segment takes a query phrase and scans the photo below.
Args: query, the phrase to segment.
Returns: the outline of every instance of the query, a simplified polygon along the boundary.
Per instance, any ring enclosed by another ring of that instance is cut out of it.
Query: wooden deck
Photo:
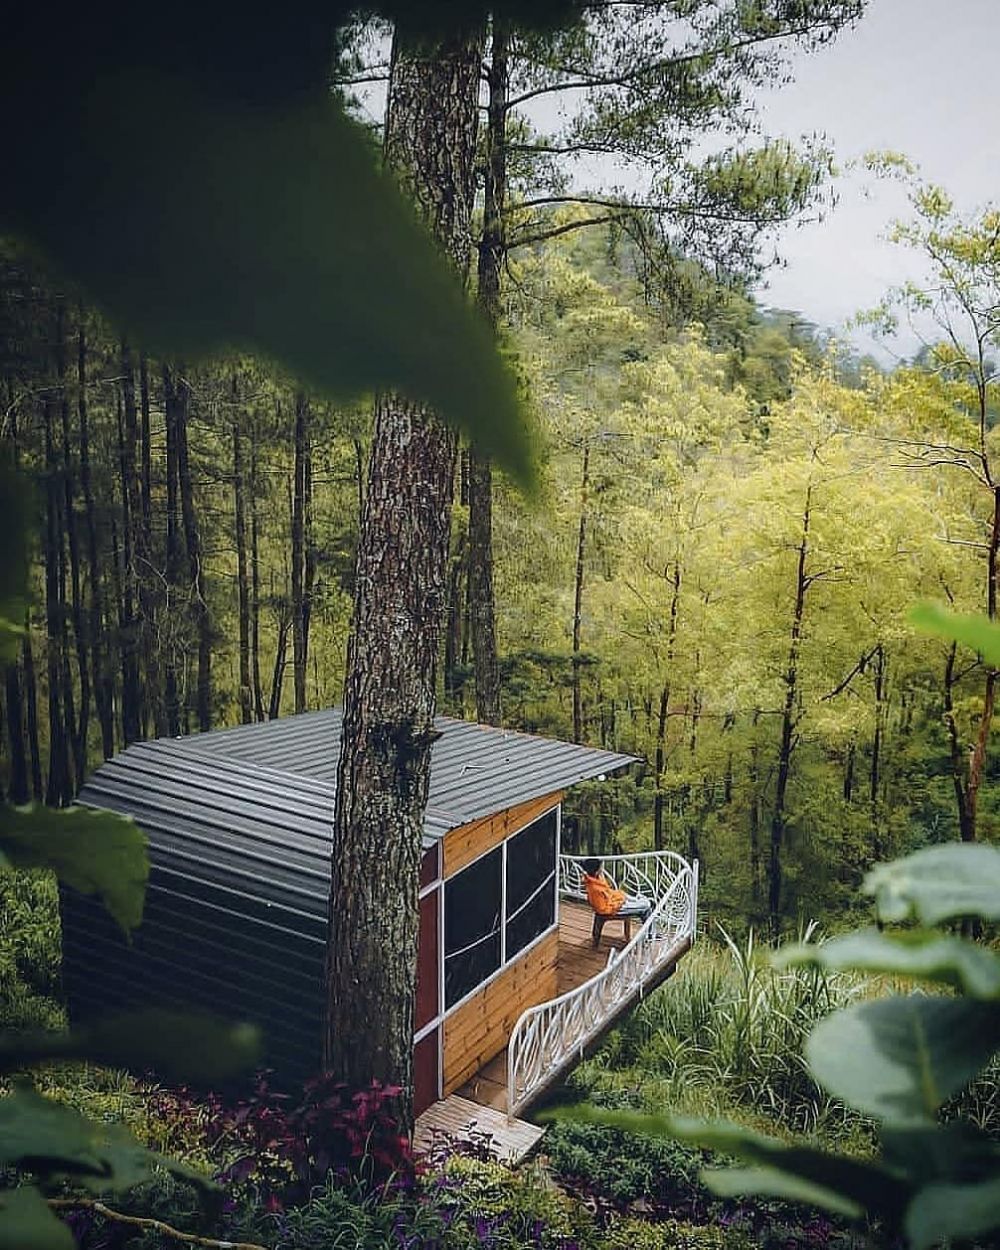
[[[599,947],[595,950],[592,944],[593,913],[588,905],[560,899],[560,914],[558,960],[558,995],[580,986],[607,966],[609,952],[612,948],[621,949],[625,945],[621,921],[609,922],[605,927]],[[507,1052],[506,1048],[456,1092],[461,1098],[505,1115],[507,1108]],[[639,923],[633,920],[633,932]]]
[[[424,1154],[440,1145],[447,1145],[448,1139],[479,1140],[501,1163],[518,1164],[538,1143],[546,1130],[518,1119],[509,1120],[505,1112],[481,1105],[456,1093],[428,1108],[417,1120],[414,1133],[414,1149],[417,1154]]]

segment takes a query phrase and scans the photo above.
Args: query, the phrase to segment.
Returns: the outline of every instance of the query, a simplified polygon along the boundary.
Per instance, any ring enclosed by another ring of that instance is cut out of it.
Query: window
[[[506,905],[505,960],[510,960],[555,922],[556,852],[556,812],[552,811],[515,835],[506,843]]]
[[[445,890],[445,1004],[448,1008],[461,999],[500,967],[502,951],[502,867],[503,849],[502,845],[484,855],[447,882]]]
[[[558,818],[556,809],[523,829],[448,880],[444,886],[445,974],[445,1009],[451,1008],[556,923],[556,859]]]

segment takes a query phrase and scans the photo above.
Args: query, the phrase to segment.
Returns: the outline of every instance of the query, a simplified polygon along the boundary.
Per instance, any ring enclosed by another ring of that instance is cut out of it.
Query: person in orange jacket
[[[643,896],[628,896],[624,891],[614,888],[608,881],[602,871],[601,861],[596,858],[589,858],[583,862],[584,875],[583,880],[588,900],[595,913],[602,916],[633,916],[646,917],[652,908],[651,902]]]

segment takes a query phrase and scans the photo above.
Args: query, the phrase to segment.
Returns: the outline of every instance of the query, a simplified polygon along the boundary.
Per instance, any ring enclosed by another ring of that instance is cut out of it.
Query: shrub
[[[32,871],[4,872],[0,892],[0,1029],[61,1028],[66,1022],[60,1004],[61,940],[57,882],[52,872]]]

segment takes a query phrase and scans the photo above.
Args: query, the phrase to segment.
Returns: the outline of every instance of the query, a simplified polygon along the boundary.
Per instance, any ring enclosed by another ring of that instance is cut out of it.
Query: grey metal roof
[[[450,829],[638,762],[634,756],[439,716],[434,724],[441,737],[433,744],[425,835],[438,839]],[[172,740],[171,745],[187,753],[238,762],[281,774],[291,784],[292,776],[328,785],[331,800],[335,792],[342,718],[339,708]]]

